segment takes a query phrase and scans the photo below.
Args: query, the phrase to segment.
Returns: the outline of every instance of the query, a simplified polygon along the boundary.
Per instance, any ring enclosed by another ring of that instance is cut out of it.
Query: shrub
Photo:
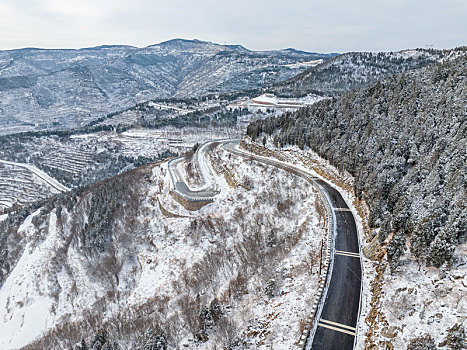
[[[436,348],[435,342],[434,341],[430,334],[425,334],[425,335],[414,338],[410,341],[407,347],[407,350],[435,350]]]
[[[467,347],[465,335],[465,331],[464,327],[460,324],[456,324],[448,330],[448,334],[446,339],[444,343],[442,344],[448,345],[449,348],[453,350],[457,350],[464,349]],[[440,346],[442,346],[441,343]]]
[[[267,296],[271,298],[273,297],[275,292],[276,286],[275,280],[272,279],[268,281],[265,288],[264,287],[264,291],[266,295]]]

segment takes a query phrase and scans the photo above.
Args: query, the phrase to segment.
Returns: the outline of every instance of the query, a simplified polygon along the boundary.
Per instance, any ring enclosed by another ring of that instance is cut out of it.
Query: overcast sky
[[[198,39],[220,43],[239,44],[253,50],[278,49],[292,47],[308,51],[329,52],[362,51],[388,51],[432,45],[436,48],[450,48],[467,44],[467,0],[352,0],[273,0],[265,1],[243,0],[65,0],[0,0],[0,50],[27,47],[62,48],[74,48],[94,46],[105,44],[127,44],[141,47],[174,38]]]

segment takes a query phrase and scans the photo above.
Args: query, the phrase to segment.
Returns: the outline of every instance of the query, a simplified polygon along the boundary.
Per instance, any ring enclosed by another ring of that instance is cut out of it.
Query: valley
[[[239,45],[222,45],[196,40],[175,39],[146,47],[106,46],[74,50],[25,49],[0,52],[0,349],[140,350],[195,349],[463,349],[467,324],[466,243],[467,222],[466,193],[467,108],[466,47],[446,50],[417,49],[394,52],[323,54],[293,50],[251,51]]]
[[[308,66],[296,64],[316,59],[328,60],[332,55],[287,50],[254,52],[239,46],[222,45],[196,40],[176,39],[141,48],[126,46],[104,46],[74,50],[23,49],[0,52],[0,134],[23,131],[32,131],[81,127],[109,114],[119,112],[142,102],[154,99],[187,98],[259,88],[291,77],[305,70]]]
[[[31,164],[53,177],[65,186],[72,188],[88,185],[152,161],[187,152],[196,145],[208,140],[241,137],[251,121],[260,119],[286,111],[293,111],[313,103],[322,98],[311,95],[308,99],[289,99],[287,103],[263,105],[254,101],[265,99],[263,95],[256,98],[241,98],[238,102],[227,105],[227,100],[218,99],[196,102],[159,100],[159,102],[150,101],[120,113],[113,114],[83,128],[54,131],[22,133],[0,136],[0,159],[23,164]],[[13,190],[5,183],[0,195],[22,190],[16,186]],[[0,211],[10,207],[17,202],[14,197],[0,206]],[[40,198],[34,195],[28,201],[21,204],[31,203]]]

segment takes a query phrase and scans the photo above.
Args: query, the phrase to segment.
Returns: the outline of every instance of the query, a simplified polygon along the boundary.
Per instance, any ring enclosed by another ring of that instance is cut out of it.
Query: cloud
[[[69,0],[65,1],[61,0],[47,0],[44,2],[45,10],[55,16],[60,17],[76,19],[91,19],[95,18],[99,19],[106,16],[107,10],[101,6],[101,4],[95,1],[83,0]]]
[[[196,38],[222,43],[237,43],[256,50],[276,49],[288,47],[325,52],[340,52],[352,50],[391,50],[432,44],[441,48],[465,45],[467,9],[467,2],[462,0],[446,0],[442,2],[429,0],[357,0],[351,1],[333,0],[319,1],[315,0],[263,1],[240,0],[227,2],[208,0],[191,1],[187,0],[125,0],[2,0],[0,7],[0,48],[16,48],[28,46],[57,47],[82,47],[114,43],[144,46],[176,37]]]

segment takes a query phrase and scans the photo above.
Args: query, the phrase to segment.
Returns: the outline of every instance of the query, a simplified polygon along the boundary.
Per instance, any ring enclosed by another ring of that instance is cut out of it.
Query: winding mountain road
[[[219,141],[210,141],[205,143],[200,147],[199,147],[194,156],[198,165],[203,182],[202,187],[195,189],[190,189],[184,180],[178,169],[179,163],[183,161],[185,157],[179,157],[171,160],[168,164],[168,168],[171,178],[173,186],[173,191],[185,199],[193,201],[200,201],[213,200],[216,195],[220,193],[217,188],[217,184],[207,157],[207,152],[211,144]]]
[[[314,334],[310,334],[306,349],[350,350],[354,348],[356,339],[356,331],[360,309],[361,291],[362,287],[361,278],[362,273],[356,224],[352,213],[338,191],[322,180],[314,180],[326,192],[331,201],[331,207],[334,212],[334,218],[335,241],[331,257],[333,261],[330,277],[330,281],[320,314],[316,319],[319,320],[313,330]]]
[[[315,319],[314,327],[310,332],[305,348],[315,350],[341,350],[354,349],[356,341],[356,331],[360,309],[361,292],[362,288],[361,277],[362,272],[358,236],[355,220],[352,213],[339,192],[329,184],[305,171],[289,164],[248,153],[237,148],[238,140],[223,144],[225,149],[240,156],[252,158],[257,161],[273,165],[285,169],[291,170],[295,173],[312,181],[321,189],[332,211],[334,238],[334,244],[331,248],[331,263],[328,275],[328,283]]]
[[[362,287],[361,278],[362,272],[357,228],[353,215],[340,193],[328,183],[316,177],[304,170],[287,163],[249,153],[238,148],[239,140],[225,140],[220,142],[226,150],[234,154],[252,159],[290,171],[313,182],[323,194],[332,212],[333,237],[331,246],[330,265],[325,288],[316,315],[313,327],[308,336],[305,349],[320,350],[353,350],[356,342],[356,331],[360,309],[361,293]],[[207,199],[212,200],[218,193],[215,178],[206,157],[206,152],[213,140],[200,147],[196,155],[201,175],[204,181],[204,186],[200,189],[195,191],[188,188],[177,169],[177,164],[184,158],[177,158],[169,161],[169,169],[175,191],[191,200]]]

